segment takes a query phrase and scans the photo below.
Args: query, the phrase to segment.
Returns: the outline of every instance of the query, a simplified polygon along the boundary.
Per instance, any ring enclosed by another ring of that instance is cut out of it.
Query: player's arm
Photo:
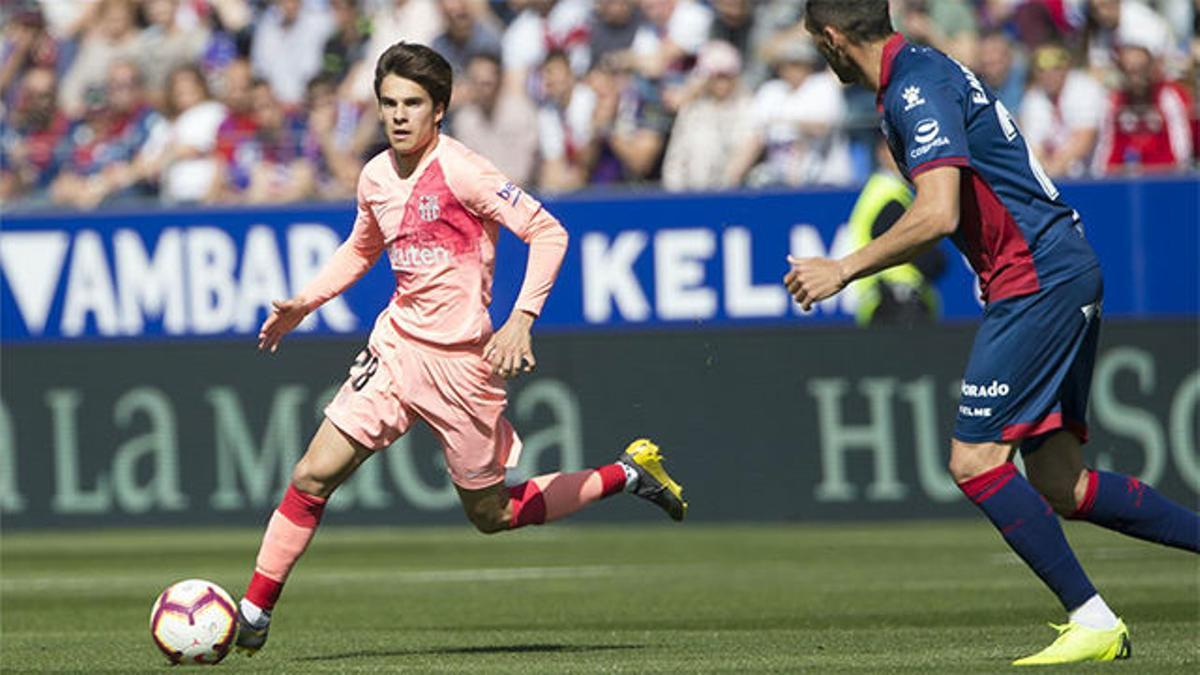
[[[792,268],[785,277],[785,283],[792,297],[807,311],[815,303],[834,295],[852,281],[869,276],[890,267],[910,262],[942,238],[951,234],[958,228],[960,169],[955,166],[940,166],[915,176],[916,196],[911,207],[894,225],[877,238],[840,260],[820,258],[787,258]]]
[[[464,158],[460,170],[446,173],[453,182],[463,181],[460,186],[451,186],[470,210],[487,221],[503,225],[530,246],[524,281],[510,316],[485,345],[483,354],[497,373],[507,378],[533,370],[537,364],[531,346],[531,330],[557,277],[568,243],[568,235],[558,220],[546,211],[539,202],[511,182],[488,161],[475,154]]]
[[[564,227],[546,210],[510,183],[509,187],[517,193],[507,203],[514,208],[501,210],[510,212],[511,219],[501,221],[529,245],[529,254],[522,286],[509,318],[485,346],[484,354],[497,373],[507,378],[535,370],[536,363],[531,344],[531,330],[555,281],[567,248],[569,237]],[[536,205],[518,206],[523,199]],[[513,207],[514,199],[518,205]]]
[[[258,337],[258,349],[275,352],[283,336],[292,330],[309,314],[327,301],[343,292],[364,275],[377,260],[384,248],[383,236],[363,193],[363,182],[360,178],[357,217],[351,234],[325,263],[315,277],[295,296],[287,300],[273,301],[273,309],[260,329]]]

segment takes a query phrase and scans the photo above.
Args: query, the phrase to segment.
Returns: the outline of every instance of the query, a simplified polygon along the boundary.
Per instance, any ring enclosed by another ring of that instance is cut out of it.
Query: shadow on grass
[[[297,661],[329,661],[356,658],[415,656],[430,655],[470,655],[548,653],[565,653],[563,654],[643,649],[644,645],[630,644],[572,645],[535,643],[529,644],[470,646],[460,647],[436,647],[421,649],[395,650],[364,650],[317,656],[299,657]]]

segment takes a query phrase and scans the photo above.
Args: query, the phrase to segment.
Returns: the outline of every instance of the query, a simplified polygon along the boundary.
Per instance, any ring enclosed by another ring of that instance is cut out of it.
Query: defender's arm
[[[893,266],[909,262],[931,245],[943,237],[951,234],[957,229],[959,218],[961,176],[959,167],[942,166],[915,176],[916,194],[912,207],[885,233],[839,261],[846,283],[871,275]]]
[[[940,166],[918,174],[914,179],[918,192],[910,209],[886,232],[841,260],[818,258],[788,258],[791,268],[784,280],[790,294],[807,311],[814,304],[839,292],[851,281],[871,275],[890,267],[908,262],[933,245],[942,237],[952,234],[958,227],[960,200],[960,169],[955,166]]]

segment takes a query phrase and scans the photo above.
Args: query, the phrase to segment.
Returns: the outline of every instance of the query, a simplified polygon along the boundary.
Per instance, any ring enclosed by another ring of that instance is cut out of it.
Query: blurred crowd
[[[431,45],[449,60],[457,73],[445,130],[492,160],[515,181],[547,194],[623,184],[680,190],[859,185],[874,169],[878,116],[872,93],[840,86],[803,30],[803,0],[64,0],[4,0],[0,58],[0,204],[85,208],[133,202],[253,204],[352,198],[362,163],[386,146],[376,116],[372,86],[374,62],[387,46],[402,39]],[[892,0],[894,22],[911,41],[933,45],[975,69],[1016,117],[1049,175],[1075,177],[1193,170],[1196,165],[1200,0]]]

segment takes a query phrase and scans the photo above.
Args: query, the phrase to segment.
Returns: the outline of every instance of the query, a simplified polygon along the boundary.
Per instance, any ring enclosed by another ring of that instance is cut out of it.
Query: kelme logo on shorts
[[[989,384],[975,384],[964,382],[961,387],[961,395],[965,397],[973,397],[978,398],[987,397],[991,398],[1007,396],[1010,392],[1010,388],[1008,384],[994,380]]]

